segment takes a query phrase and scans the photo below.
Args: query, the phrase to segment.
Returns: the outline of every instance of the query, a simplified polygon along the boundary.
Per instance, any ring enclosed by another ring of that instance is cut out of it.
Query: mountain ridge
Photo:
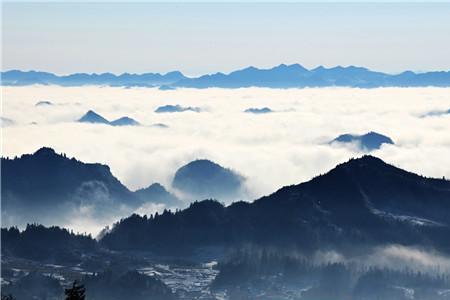
[[[236,202],[227,206],[213,200],[206,200],[192,203],[187,209],[173,213],[167,210],[161,215],[146,217],[133,215],[120,222],[100,241],[112,249],[145,249],[155,251],[170,251],[171,247],[184,247],[191,250],[210,245],[225,245],[232,247],[250,243],[268,246],[297,247],[305,251],[314,251],[331,247],[343,249],[390,244],[399,244],[409,246],[429,245],[450,254],[450,244],[446,238],[450,231],[450,181],[443,179],[431,179],[409,172],[388,164],[377,158],[365,155],[337,166],[325,174],[318,176],[307,182],[281,188],[277,191],[252,202]],[[150,236],[154,238],[134,240],[131,236]]]
[[[163,86],[168,89],[179,87],[202,88],[214,87],[229,88],[258,87],[281,88],[328,87],[332,86],[365,88],[386,87],[424,87],[428,86],[445,87],[450,87],[450,70],[444,71],[433,71],[420,73],[410,71],[406,71],[396,74],[391,74],[370,70],[364,67],[348,66],[339,66],[328,68],[321,66],[308,70],[299,64],[281,64],[268,69],[258,68],[252,66],[230,72],[226,74],[220,72],[202,75],[197,77],[187,77],[179,71],[172,71],[164,74],[156,73],[148,73],[136,74],[124,73],[117,75],[110,73],[78,73],[59,76],[48,72],[11,70],[2,72],[2,86],[23,86],[35,84],[71,86],[93,85],[158,87]]]
[[[135,207],[139,205],[139,201],[111,172],[109,166],[97,163],[84,163],[74,158],[69,158],[64,154],[57,154],[52,148],[43,147],[31,154],[25,154],[19,157],[1,159],[2,182],[2,215],[4,223],[10,218],[24,224],[31,222],[36,222],[48,224],[57,220],[67,220],[71,218],[73,213],[84,207],[96,207],[92,211],[98,218],[113,212],[120,205]]]
[[[120,211],[127,215],[140,206],[152,202],[152,198],[144,197],[138,193],[131,191],[118,179],[112,173],[108,165],[97,163],[85,163],[75,158],[69,158],[64,153],[58,154],[53,148],[43,147],[30,154],[24,154],[18,157],[11,158],[1,157],[1,172],[2,224],[11,225],[23,225],[29,223],[38,223],[54,225],[65,223],[72,218],[77,217],[84,211],[97,218],[107,218],[115,215]],[[162,204],[166,199],[170,205],[179,204],[178,199],[164,190],[168,195],[160,192],[150,196],[159,196],[156,200]],[[164,188],[160,185],[160,190]]]

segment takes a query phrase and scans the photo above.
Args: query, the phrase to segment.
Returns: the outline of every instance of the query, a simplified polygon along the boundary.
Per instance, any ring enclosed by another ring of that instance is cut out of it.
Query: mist
[[[271,193],[281,187],[306,181],[353,157],[365,154],[355,145],[331,145],[327,143],[342,133],[362,134],[372,130],[388,136],[395,142],[370,153],[398,167],[429,177],[450,178],[450,134],[450,114],[441,114],[422,118],[424,114],[435,111],[447,111],[450,107],[449,88],[388,88],[366,89],[341,88],[276,89],[254,88],[232,89],[179,89],[167,91],[150,88],[29,86],[25,87],[3,87],[3,118],[12,121],[3,127],[2,155],[10,157],[33,152],[43,146],[53,147],[58,152],[85,162],[97,162],[109,165],[112,173],[132,191],[159,182],[175,193],[180,194],[171,188],[172,177],[178,168],[194,159],[205,158],[232,169],[246,178],[241,200],[250,201]],[[143,125],[114,127],[107,125],[78,123],[74,122],[90,109],[110,120],[126,116],[133,118]],[[95,232],[115,220],[103,220],[100,224],[91,218],[87,206],[81,219],[65,226],[83,232]],[[202,112],[154,113],[157,107],[167,104],[198,107]],[[140,214],[149,214],[165,209],[160,204],[138,208]],[[263,114],[244,113],[245,109],[267,107],[275,112]],[[38,101],[50,101],[53,105],[35,106]],[[159,123],[167,125],[167,129],[151,125]]]
[[[312,261],[318,265],[330,263],[341,263],[358,267],[359,268],[382,268],[400,271],[406,270],[417,271],[432,274],[439,272],[450,272],[450,257],[435,250],[430,248],[408,246],[393,244],[366,249],[359,249],[357,255],[346,254],[334,250],[324,251],[320,250],[314,253]]]

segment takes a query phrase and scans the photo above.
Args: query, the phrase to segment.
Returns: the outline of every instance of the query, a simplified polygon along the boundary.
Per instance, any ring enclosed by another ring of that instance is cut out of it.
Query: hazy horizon
[[[112,74],[118,76],[124,74],[134,74],[157,73],[162,75],[173,72],[181,72],[185,76],[189,78],[194,78],[206,75],[212,75],[218,73],[222,73],[227,75],[235,71],[239,71],[248,68],[253,67],[262,70],[267,70],[283,65],[291,66],[292,65],[299,65],[306,68],[308,70],[313,70],[317,68],[322,67],[329,69],[340,67],[346,68],[349,67],[355,67],[368,69],[369,71],[378,72],[384,73],[390,75],[394,75],[409,71],[411,71],[418,74],[422,73],[435,72],[445,72],[450,71],[450,69],[418,70],[413,70],[412,68],[408,68],[403,70],[399,70],[396,72],[387,72],[380,70],[370,69],[364,66],[360,65],[355,65],[351,64],[345,65],[332,65],[328,66],[318,65],[307,68],[300,62],[294,62],[290,64],[284,63],[282,62],[275,65],[271,66],[262,67],[251,65],[244,66],[238,69],[230,70],[226,72],[221,70],[212,71],[208,73],[194,74],[192,75],[184,73],[178,69],[169,70],[164,72],[160,72],[149,70],[146,71],[133,73],[126,70],[114,72],[107,71],[101,72],[83,72],[83,71],[75,73],[56,73],[45,70],[37,69],[6,69],[1,72],[15,71],[30,72],[34,71],[37,72],[42,72],[51,73],[58,76],[64,76],[71,75],[79,73],[90,74]]]
[[[2,69],[40,70],[61,74],[83,72],[142,73],[147,71],[163,73],[178,70],[189,76],[219,72],[225,73],[250,66],[268,68],[283,63],[287,64],[300,63],[309,69],[318,66],[356,65],[387,73],[397,73],[407,70],[420,72],[450,69],[450,41],[445,37],[450,36],[450,25],[447,19],[450,9],[450,3],[321,3],[317,4],[305,3],[265,4],[247,3],[167,3],[136,3],[132,4],[114,3],[20,3],[3,2],[3,34]]]

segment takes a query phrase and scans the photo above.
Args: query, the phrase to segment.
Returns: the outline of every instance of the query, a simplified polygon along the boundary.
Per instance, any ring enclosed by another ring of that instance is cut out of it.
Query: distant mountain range
[[[367,88],[384,87],[424,87],[428,86],[445,87],[450,87],[450,71],[441,71],[418,73],[408,71],[398,74],[390,74],[372,71],[368,69],[354,66],[326,68],[322,66],[309,70],[298,64],[287,65],[283,64],[269,69],[262,69],[250,67],[227,74],[221,73],[210,74],[197,77],[187,77],[178,71],[170,72],[166,74],[152,73],[115,75],[110,73],[94,74],[80,73],[61,76],[46,72],[13,70],[2,72],[2,86],[23,86],[35,84],[69,86],[95,85],[160,87],[161,90],[171,90],[179,87],[202,88],[216,87],[227,88],[258,87],[281,88],[326,87],[334,86]]]
[[[138,249],[166,251],[196,249],[209,246],[238,247],[247,244],[263,245],[273,247],[280,246],[284,249],[297,248],[307,253],[322,249],[337,249],[341,251],[357,251],[358,247],[370,247],[393,244],[433,247],[450,254],[450,180],[426,178],[392,166],[373,156],[365,156],[339,165],[327,173],[302,184],[285,187],[270,195],[261,198],[251,203],[237,202],[227,207],[212,199],[194,203],[187,209],[174,213],[168,211],[150,218],[134,215],[117,223],[110,232],[103,236],[101,243],[111,249]]]
[[[200,112],[201,110],[200,108],[196,107],[192,107],[190,106],[186,107],[176,104],[178,105],[166,105],[158,107],[155,111],[157,113],[167,113],[184,112],[189,111],[196,112]]]
[[[2,85],[6,85],[19,86],[37,84],[49,85],[51,84],[65,86],[99,85],[120,86],[153,86],[170,85],[186,77],[180,72],[170,72],[164,75],[157,73],[133,74],[126,73],[119,75],[115,75],[111,73],[94,74],[80,73],[72,74],[63,76],[59,76],[52,73],[35,71],[26,71],[12,70],[10,71],[2,72]]]

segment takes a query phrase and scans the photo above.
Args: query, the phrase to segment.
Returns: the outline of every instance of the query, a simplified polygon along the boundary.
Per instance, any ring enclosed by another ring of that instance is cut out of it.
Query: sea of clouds
[[[113,174],[132,191],[158,181],[169,189],[175,171],[181,166],[197,158],[206,158],[238,172],[246,178],[245,191],[242,196],[243,200],[252,200],[275,191],[282,186],[300,183],[329,170],[339,163],[364,154],[356,145],[342,146],[327,143],[342,133],[362,134],[373,130],[391,137],[396,145],[385,145],[371,154],[404,169],[430,177],[450,177],[450,114],[425,115],[430,112],[445,111],[450,108],[450,88],[383,88],[371,89],[337,88],[277,89],[257,88],[227,89],[182,89],[163,91],[153,88],[28,86],[24,87],[3,87],[3,126],[2,155],[11,157],[35,151],[44,145],[85,162],[97,162],[109,165]],[[107,125],[78,123],[74,122],[90,109],[110,120],[125,116],[138,120],[143,126],[114,127]],[[200,107],[202,112],[154,113],[156,108],[166,104]],[[269,107],[274,113],[256,115],[242,111],[251,108]],[[148,210],[141,208],[139,213],[150,213],[165,207],[151,205]],[[38,101],[52,101],[52,106],[34,106]],[[157,123],[167,124],[168,128],[150,126]]]

